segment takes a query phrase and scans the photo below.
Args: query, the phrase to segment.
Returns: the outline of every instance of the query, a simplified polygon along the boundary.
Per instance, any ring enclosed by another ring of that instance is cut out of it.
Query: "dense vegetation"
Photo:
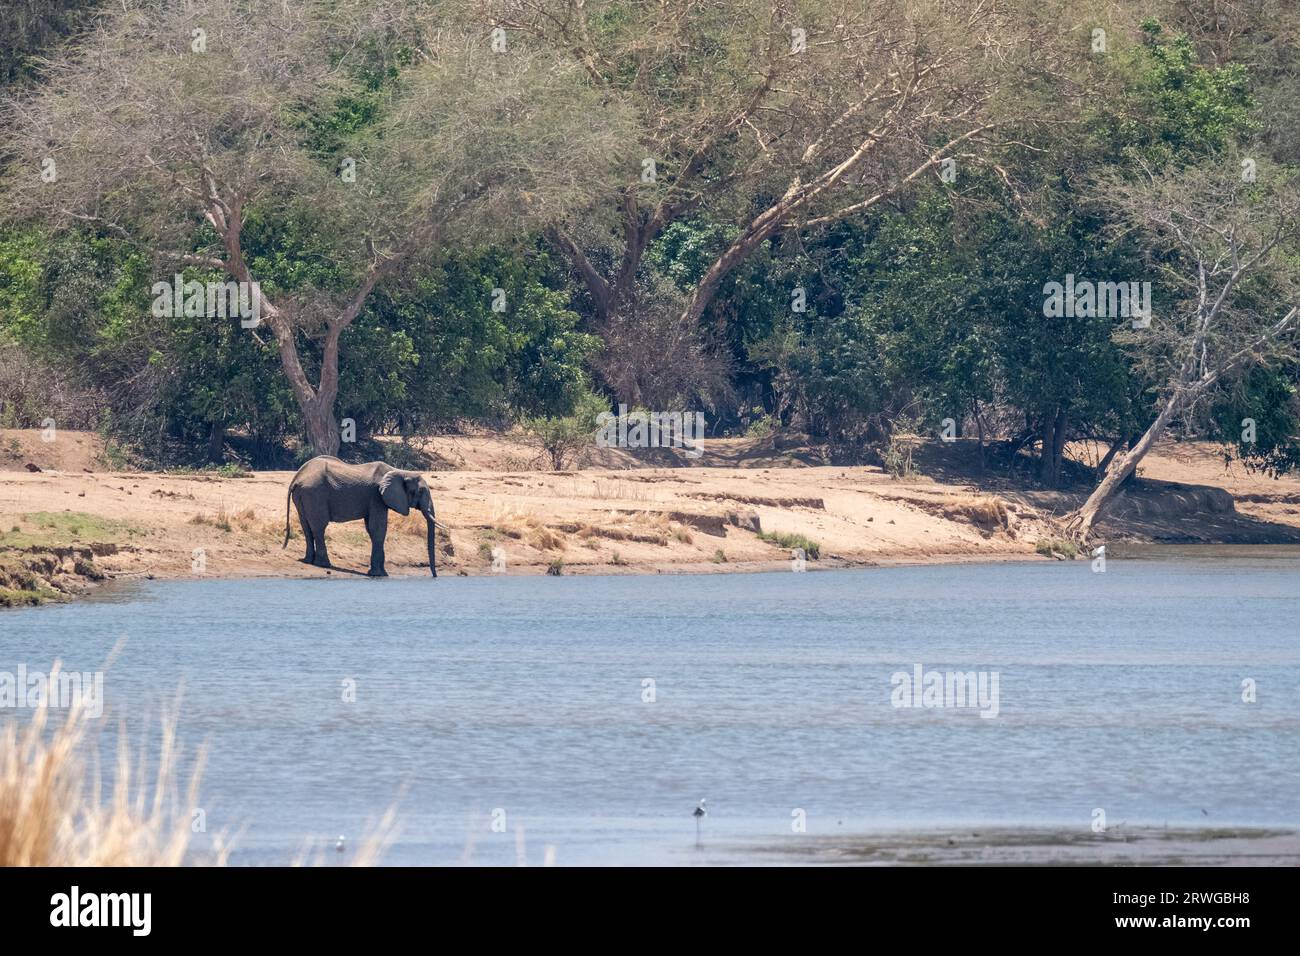
[[[94,191],[71,181],[87,169],[138,156],[71,138],[57,142],[61,181],[42,183],[39,122],[89,109],[78,97],[98,81],[83,54],[119,28],[95,23],[95,2],[16,3],[1,31],[13,148],[0,151],[8,213],[0,233],[0,426],[96,427],[144,462],[231,458],[259,465],[288,461],[331,439],[303,418],[322,395],[330,417],[353,420],[359,441],[381,434],[416,435],[480,424],[543,423],[623,402],[655,408],[705,408],[712,434],[779,428],[805,431],[847,458],[867,457],[901,427],[964,434],[1036,452],[1038,481],[1061,482],[1065,442],[1085,438],[1117,452],[1132,445],[1157,417],[1189,339],[1163,318],[1185,308],[1189,257],[1144,230],[1134,189],[1245,176],[1287,183],[1295,159],[1300,25],[1285,3],[1225,4],[1211,19],[1196,4],[1136,2],[1098,19],[1089,4],[983,3],[994,21],[961,19],[975,3],[851,4],[878,33],[835,54],[790,48],[792,26],[835,38],[839,3],[741,3],[669,17],[681,4],[595,3],[578,23],[571,3],[428,3],[429,24],[451,15],[486,50],[496,23],[512,55],[573,85],[584,129],[565,133],[574,155],[554,161],[543,123],[478,124],[483,140],[462,155],[442,146],[452,122],[415,124],[448,90],[417,72],[454,54],[428,48],[424,24],[369,16],[384,3],[318,3],[331,28],[303,29],[299,56],[330,66],[328,79],[305,75],[295,103],[273,108],[276,136],[294,143],[284,174],[249,188],[237,250],[281,315],[308,316],[249,330],[236,318],[155,316],[150,287],[173,276],[220,279],[229,270],[231,242],[160,180],[114,180]],[[1168,417],[1176,432],[1230,441],[1251,464],[1281,472],[1300,460],[1296,360],[1286,331],[1222,373]],[[1155,334],[1145,335],[1122,317],[1044,317],[1044,284],[1070,274],[1099,282],[1151,281]],[[896,101],[875,99],[853,134],[873,149],[831,177],[852,105],[896,53],[890,32],[927,31],[933,76]],[[503,197],[536,196],[550,174],[500,173],[500,188],[486,199],[468,189],[488,153],[564,163],[591,187],[506,207]],[[1295,249],[1289,221],[1269,267],[1241,282],[1242,309],[1270,321],[1294,304]],[[337,170],[355,156],[385,171],[363,205],[344,195]],[[210,0],[189,20],[237,23],[260,4]],[[205,118],[204,134],[238,157],[243,130],[229,132],[234,111]],[[310,320],[333,314],[380,265],[354,320]],[[455,187],[481,205],[458,221],[444,195]],[[304,392],[286,371],[286,338],[312,389]],[[437,145],[440,166],[428,173],[412,154]],[[456,166],[432,199],[420,180]],[[1221,347],[1251,338],[1240,317]],[[345,60],[342,23],[362,39]],[[509,103],[522,104],[536,81],[524,77]],[[219,91],[235,104],[248,95],[231,81]],[[337,361],[336,396],[327,388],[329,361]],[[178,96],[204,95],[185,77]]]

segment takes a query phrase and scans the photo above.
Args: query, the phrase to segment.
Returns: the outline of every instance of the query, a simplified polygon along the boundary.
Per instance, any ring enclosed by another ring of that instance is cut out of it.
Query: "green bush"
[[[559,471],[580,460],[583,453],[593,445],[597,428],[597,415],[607,410],[606,403],[599,397],[587,391],[575,402],[572,413],[564,416],[545,416],[525,418],[523,424],[525,429],[540,445],[549,458],[553,469]]]
[[[1059,557],[1072,560],[1078,556],[1078,548],[1076,544],[1068,539],[1052,538],[1045,538],[1037,541],[1035,545],[1036,552],[1046,557]]]
[[[807,558],[815,560],[820,557],[820,545],[802,534],[772,531],[772,532],[759,532],[760,539],[786,549],[801,548],[805,554]]]

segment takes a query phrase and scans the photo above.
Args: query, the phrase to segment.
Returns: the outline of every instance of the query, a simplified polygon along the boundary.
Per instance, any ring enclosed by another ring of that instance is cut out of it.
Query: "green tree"
[[[374,16],[373,4],[327,0],[290,5],[271,0],[205,0],[196,7],[146,3],[116,9],[82,42],[83,54],[56,63],[39,92],[16,102],[11,112],[18,158],[6,192],[21,215],[96,227],[179,263],[214,268],[257,291],[260,317],[273,336],[312,446],[324,454],[338,451],[339,431],[335,415],[342,335],[360,315],[375,288],[448,245],[521,235],[565,216],[618,162],[629,140],[619,131],[617,108],[601,107],[597,93],[544,55],[497,57],[480,34],[445,20],[426,32],[419,20]],[[336,158],[343,175],[320,161],[321,137],[311,118],[336,116],[340,98],[356,94],[346,62],[351,52],[395,43],[410,63],[385,99],[383,113]],[[304,283],[283,284],[256,271],[244,230],[258,217],[306,232],[339,264],[321,284],[304,279],[320,269],[290,269]],[[301,338],[318,342],[319,359],[314,370],[304,362]],[[43,161],[56,161],[57,179],[38,186]],[[405,54],[412,43],[423,45],[419,57]]]

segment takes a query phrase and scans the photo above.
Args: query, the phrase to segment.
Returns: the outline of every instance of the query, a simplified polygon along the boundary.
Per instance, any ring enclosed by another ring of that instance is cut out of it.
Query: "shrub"
[[[1077,556],[1078,552],[1077,544],[1067,539],[1049,538],[1037,540],[1035,547],[1036,552],[1046,557],[1055,557],[1072,560]]]
[[[802,534],[773,531],[769,532],[760,532],[758,536],[763,540],[783,548],[790,549],[799,548],[803,550],[807,558],[815,560],[819,558],[820,550],[820,545]]]
[[[597,427],[596,418],[601,412],[606,410],[605,402],[589,391],[576,402],[572,414],[560,417],[544,416],[526,418],[523,423],[525,429],[538,443],[549,458],[553,469],[561,472],[570,464],[580,460],[583,452],[592,446]]]

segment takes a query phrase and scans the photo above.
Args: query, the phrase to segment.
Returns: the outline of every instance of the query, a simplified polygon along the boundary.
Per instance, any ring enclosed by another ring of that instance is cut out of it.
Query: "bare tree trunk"
[[[337,456],[340,445],[340,429],[334,413],[339,383],[339,342],[341,334],[359,315],[370,293],[381,278],[397,267],[409,250],[404,249],[389,258],[373,262],[352,297],[340,313],[327,320],[318,384],[313,386],[305,373],[298,352],[294,329],[287,315],[266,297],[254,280],[242,251],[242,197],[235,197],[229,205],[216,202],[209,208],[207,218],[221,237],[226,253],[224,268],[235,280],[253,285],[260,302],[260,313],[275,335],[283,369],[302,413],[309,441],[316,454]],[[216,195],[215,180],[211,192]]]
[[[1059,485],[1061,468],[1068,432],[1068,413],[1065,407],[1057,406],[1044,420],[1039,468],[1039,480],[1045,487],[1054,488]]]
[[[1200,321],[1200,330],[1187,351],[1178,379],[1154,422],[1124,456],[1112,465],[1082,507],[1072,514],[1065,527],[1083,541],[1112,505],[1123,483],[1134,475],[1137,466],[1164,432],[1170,421],[1179,413],[1190,406],[1231,371],[1245,364],[1263,346],[1278,339],[1300,313],[1300,306],[1292,307],[1279,321],[1196,378],[1193,377],[1196,358],[1200,353],[1206,330],[1220,307],[1217,303]],[[1230,284],[1219,293],[1219,303],[1226,299]],[[1236,276],[1245,268],[1239,266]]]
[[[665,223],[665,211],[662,207],[645,212],[638,202],[635,190],[625,190],[622,206],[623,224],[623,250],[617,270],[611,278],[607,278],[593,265],[580,245],[567,232],[553,225],[547,231],[548,240],[564,254],[576,275],[582,280],[591,298],[597,326],[606,327],[619,311],[633,305],[636,289],[636,281],[647,247],[658,237]]]
[[[309,440],[318,455],[338,455],[340,444],[340,432],[335,410],[339,380],[339,339],[346,325],[333,320],[329,325],[322,354],[319,382],[313,400],[304,408]]]
[[[1059,410],[1054,409],[1044,414],[1042,421],[1041,436],[1041,448],[1039,466],[1039,481],[1046,487],[1054,487],[1055,483],[1053,474],[1052,463],[1053,450],[1055,446],[1056,426]]]
[[[301,412],[309,443],[316,454],[336,456],[339,450],[340,438],[339,427],[334,415],[334,408],[338,386],[338,338],[343,329],[336,323],[330,323],[321,362],[320,382],[316,388],[312,386],[300,362],[293,330],[278,311],[273,310],[267,318],[277,338],[283,368]]]
[[[207,455],[209,462],[213,464],[221,464],[223,460],[223,454],[225,430],[223,424],[218,421],[211,422]]]
[[[665,212],[660,208],[647,212],[638,204],[635,191],[630,189],[625,192],[622,206],[623,222],[623,251],[615,271],[608,278],[595,267],[579,244],[561,228],[552,227],[547,230],[547,238],[568,260],[575,275],[581,279],[591,299],[595,329],[609,342],[611,333],[626,320],[635,321],[637,306],[637,281],[647,247],[663,230]],[[612,368],[596,363],[595,374],[619,399],[635,406],[641,403],[640,387],[635,370]]]
[[[710,266],[698,282],[685,311],[685,318],[697,323],[708,306],[712,302],[723,279],[740,263],[749,257],[758,246],[775,232],[786,212],[785,207],[777,206],[760,215]]]
[[[1095,474],[1100,475],[1104,475],[1112,461],[1120,449],[1124,445],[1126,440],[1124,436],[1120,436],[1114,440],[1106,454],[1095,469]]]
[[[1094,526],[1105,514],[1113,504],[1124,481],[1133,475],[1137,466],[1164,432],[1168,424],[1187,402],[1187,391],[1175,390],[1167,400],[1155,420],[1132,448],[1112,465],[1082,507],[1070,517],[1066,527],[1080,539],[1086,539]]]
[[[316,455],[337,456],[340,446],[340,431],[331,405],[327,406],[317,400],[311,400],[301,408],[309,443]]]
[[[592,264],[582,249],[569,235],[558,228],[553,227],[547,231],[547,235],[552,244],[560,249],[569,260],[575,273],[582,279],[591,298],[597,326],[602,326],[608,322],[611,310],[613,291],[609,283]]]
[[[1052,450],[1052,479],[1053,487],[1059,485],[1064,453],[1068,436],[1068,408],[1062,407],[1058,412],[1055,424],[1055,435]]]

